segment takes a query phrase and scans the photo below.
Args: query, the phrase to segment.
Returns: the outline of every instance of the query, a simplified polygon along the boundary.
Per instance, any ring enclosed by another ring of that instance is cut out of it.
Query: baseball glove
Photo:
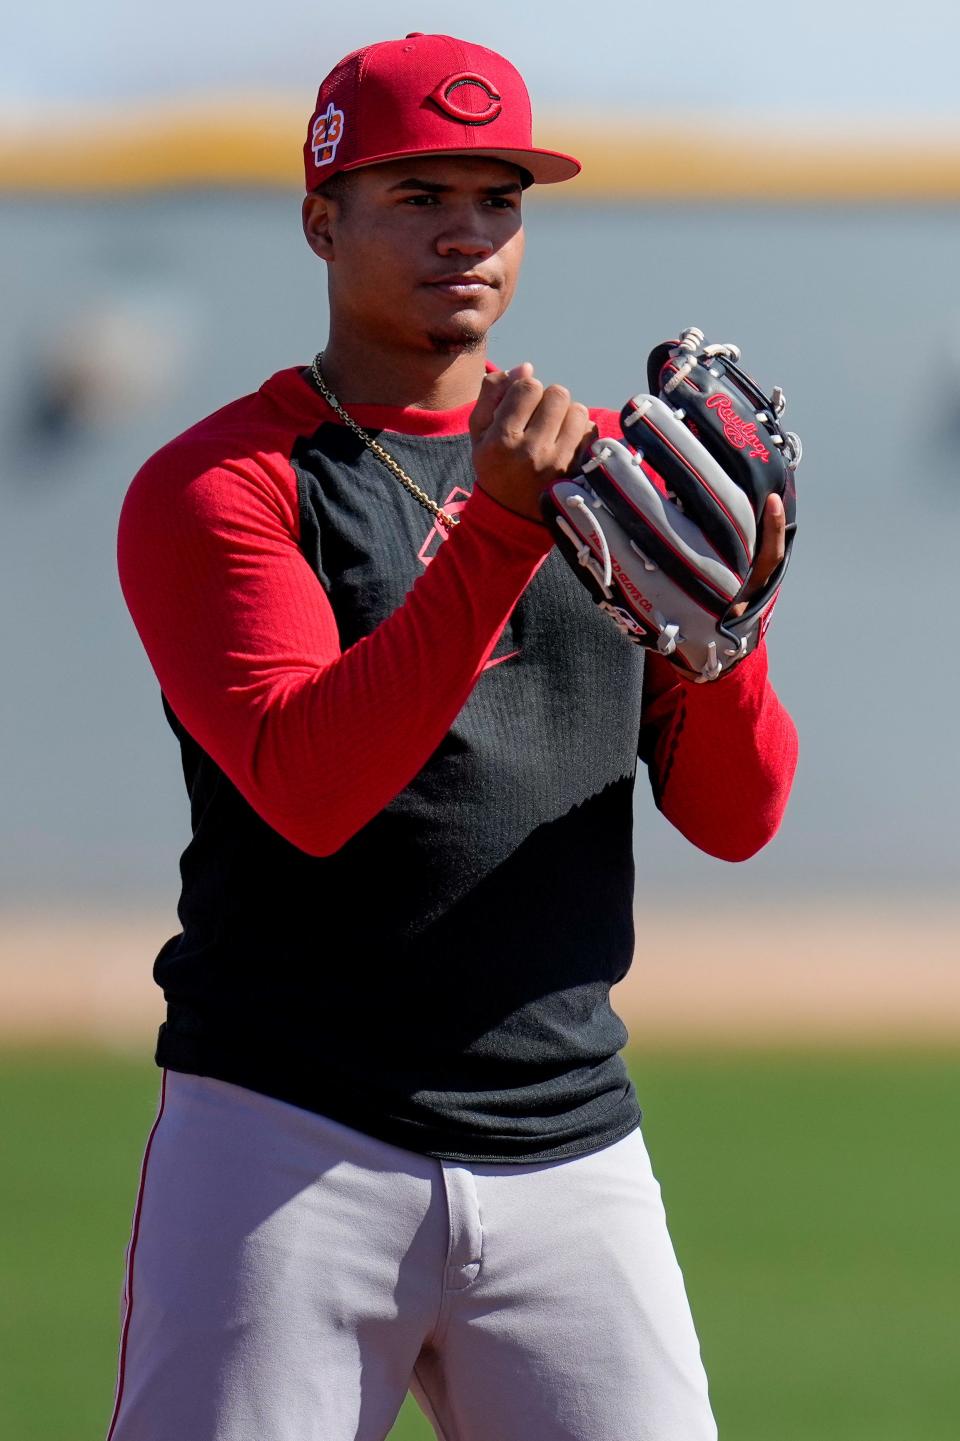
[[[739,366],[740,350],[735,344],[705,344],[702,330],[690,328],[652,350],[648,362],[649,393],[633,395],[620,413],[622,437],[596,439],[580,462],[580,474],[553,483],[544,493],[542,510],[559,547],[601,607],[634,643],[656,650],[698,682],[722,677],[757,646],[766,629],[790,555],[796,530],[794,473],[802,456],[799,436],[780,427],[785,398],[779,386],[768,397]],[[764,504],[772,491],[782,496],[786,520],[785,558],[762,586],[752,580]]]

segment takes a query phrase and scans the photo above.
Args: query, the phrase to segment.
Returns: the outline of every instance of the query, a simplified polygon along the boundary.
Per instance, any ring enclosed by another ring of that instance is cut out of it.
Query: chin
[[[483,347],[486,337],[486,330],[475,325],[451,323],[441,328],[427,331],[427,339],[434,352],[444,354],[473,353]]]

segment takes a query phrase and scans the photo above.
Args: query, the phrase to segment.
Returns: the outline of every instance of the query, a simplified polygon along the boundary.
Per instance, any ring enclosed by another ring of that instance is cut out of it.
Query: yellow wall
[[[641,119],[616,127],[589,120],[575,125],[565,116],[552,123],[548,116],[539,126],[538,141],[576,155],[583,161],[584,173],[569,184],[541,188],[541,194],[569,201],[598,197],[623,199],[754,200],[769,202],[951,202],[960,200],[960,138],[862,137],[837,133],[772,135],[765,129],[686,130]],[[109,193],[183,186],[297,187],[302,184],[300,158],[306,121],[302,108],[267,99],[231,100],[199,106],[169,103],[136,109],[64,115],[43,124],[17,128],[0,125],[0,194]]]

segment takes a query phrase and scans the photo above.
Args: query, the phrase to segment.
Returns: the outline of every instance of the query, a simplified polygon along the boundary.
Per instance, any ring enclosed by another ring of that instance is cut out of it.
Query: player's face
[[[418,348],[453,354],[478,348],[513,296],[523,252],[520,173],[513,165],[487,158],[427,156],[369,166],[352,173],[343,205],[323,201],[328,213],[330,303],[333,325],[349,325],[355,336],[368,336],[373,344]]]

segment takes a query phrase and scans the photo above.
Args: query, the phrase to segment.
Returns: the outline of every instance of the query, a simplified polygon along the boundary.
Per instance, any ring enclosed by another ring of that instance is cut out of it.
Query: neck
[[[374,404],[440,411],[451,410],[476,401],[485,374],[485,346],[468,353],[451,354],[372,348],[338,332],[331,322],[330,336],[321,363],[324,379],[342,404]]]

